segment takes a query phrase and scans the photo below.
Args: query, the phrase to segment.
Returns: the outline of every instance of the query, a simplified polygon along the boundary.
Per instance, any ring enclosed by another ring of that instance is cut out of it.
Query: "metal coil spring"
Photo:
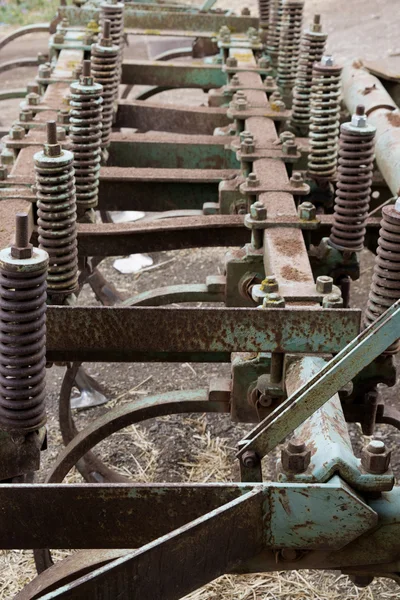
[[[281,19],[282,13],[282,0],[270,0],[269,25],[266,46],[266,50],[271,60],[271,66],[276,67],[278,58],[280,34]]]
[[[45,345],[46,323],[46,263],[39,264],[37,269],[32,272],[7,272],[3,262],[0,271],[0,421],[1,427],[8,430],[29,432],[37,429],[45,424],[45,380],[46,350]]]
[[[335,199],[334,219],[330,237],[330,244],[342,251],[356,252],[363,250],[366,228],[366,221],[368,214],[371,189],[374,155],[374,144],[375,130],[365,133],[361,132],[358,134],[347,127],[348,123],[341,126],[339,147],[338,176]]]
[[[382,219],[374,270],[369,296],[367,308],[364,317],[364,325],[368,326],[389,308],[394,302],[400,298],[400,214],[394,206],[387,206],[382,209]],[[400,348],[400,339],[393,343],[385,353],[392,354],[396,353]]]
[[[260,22],[263,23],[267,24],[269,22],[270,12],[270,0],[258,0],[259,14]]]
[[[70,117],[70,137],[72,144],[71,149],[74,154],[74,164],[76,187],[76,200],[78,207],[85,209],[96,208],[98,201],[98,194],[101,154],[102,122],[102,86],[93,83],[88,85],[87,79],[83,78],[81,83],[75,82],[71,84]]]
[[[317,62],[320,62],[324,53],[327,35],[319,31],[313,31],[312,28],[319,25],[319,18],[311,27],[308,31],[304,32],[301,40],[298,63],[295,82],[293,92],[293,98],[291,122],[299,127],[305,127],[307,130],[310,122],[310,100],[311,94],[313,65]]]
[[[310,149],[308,160],[308,168],[309,176],[317,180],[330,180],[335,176],[337,161],[340,107],[340,82],[341,68],[336,66],[326,66],[321,63],[316,63],[313,70],[310,106],[310,125],[309,129]]]
[[[75,292],[77,288],[78,276],[75,186],[73,163],[73,156],[71,152],[63,151],[59,163],[54,156],[54,163],[49,157],[47,165],[35,156],[36,185],[39,243],[39,247],[47,251],[49,255],[49,266],[47,282],[50,297],[60,295],[65,297]]]
[[[103,27],[106,20],[110,20],[110,36],[114,45],[119,46],[119,62],[121,63],[123,59],[123,50],[125,42],[124,39],[124,9],[125,7],[123,2],[109,2],[101,5],[100,10],[100,26]]]
[[[94,81],[102,85],[103,89],[102,96],[103,100],[102,117],[102,126],[101,147],[104,148],[109,145],[112,126],[113,121],[114,105],[118,92],[118,46],[103,47],[98,44],[92,45],[91,64],[91,70]]]
[[[303,19],[304,0],[282,0],[282,11],[279,42],[279,46],[277,70],[277,79],[280,87],[288,88],[292,88],[294,84],[298,62],[300,47],[302,23]]]

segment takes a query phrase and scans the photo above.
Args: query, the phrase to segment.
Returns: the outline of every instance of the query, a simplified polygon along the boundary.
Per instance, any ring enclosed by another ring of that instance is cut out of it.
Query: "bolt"
[[[255,201],[250,207],[250,214],[253,219],[257,221],[262,221],[266,219],[267,217],[267,210],[263,203],[259,201]]]
[[[69,111],[67,108],[63,108],[59,110],[57,114],[57,122],[61,124],[68,124],[70,119]]]
[[[49,63],[45,63],[40,65],[38,71],[39,77],[42,78],[47,79],[51,77],[51,67]]]
[[[240,97],[234,101],[234,108],[239,111],[244,111],[248,107],[248,103],[246,99],[247,98]]]
[[[66,129],[63,127],[58,126],[57,129],[57,137],[58,141],[65,141],[66,139]]]
[[[276,83],[274,78],[270,75],[266,77],[264,83],[265,87],[270,88],[275,87]]]
[[[275,112],[283,112],[286,110],[286,106],[284,102],[279,100],[271,103],[271,109]]]
[[[293,437],[282,450],[281,455],[281,461],[283,470],[287,473],[297,474],[305,472],[310,464],[311,456],[311,452],[303,441]]]
[[[46,127],[47,137],[47,141],[44,146],[44,151],[46,156],[53,157],[58,157],[62,155],[62,150],[60,145],[57,140],[57,126],[56,121],[48,121]]]
[[[310,31],[317,33],[321,32],[322,30],[321,22],[321,18],[319,14],[315,14],[314,17],[313,22],[310,27]]]
[[[254,138],[246,137],[241,144],[240,148],[242,153],[245,154],[253,154],[255,150],[255,148],[253,139]]]
[[[334,65],[334,63],[332,55],[326,55],[322,57],[321,61],[321,65],[323,66],[327,66],[329,67]]]
[[[226,60],[226,66],[230,68],[235,68],[238,66],[238,62],[236,58],[232,56],[229,56]]]
[[[14,258],[21,259],[26,259],[32,257],[32,250],[33,246],[29,242],[29,219],[28,214],[24,213],[16,213],[16,225],[15,244],[11,246],[11,254]]]
[[[361,456],[361,463],[363,468],[368,472],[374,474],[383,474],[388,470],[391,456],[391,451],[386,448],[384,442],[377,440],[371,440],[367,446],[362,449]]]
[[[37,55],[37,61],[39,65],[41,65],[46,62],[46,56],[41,52],[40,51]]]
[[[0,156],[1,160],[1,164],[5,166],[10,166],[14,164],[15,159],[15,155],[12,149],[6,148],[5,147],[2,151]]]
[[[83,85],[88,86],[94,85],[93,84],[93,78],[91,75],[91,61],[89,60],[84,60],[81,67],[81,77],[80,81]]]
[[[367,125],[367,118],[365,114],[365,107],[362,105],[358,105],[355,112],[352,116],[351,120],[351,124],[353,127],[360,128],[365,128]]]
[[[252,187],[258,186],[260,182],[257,176],[257,175],[253,172],[249,174],[246,180],[246,182],[247,186]]]
[[[101,34],[101,38],[99,42],[100,47],[101,46],[108,47],[112,47],[113,42],[111,38],[111,21],[109,20],[104,20],[103,24],[103,28]]]
[[[273,275],[269,275],[265,277],[260,286],[261,291],[269,293],[277,292],[279,288],[279,285],[277,280],[275,276]]]
[[[284,308],[285,306],[285,299],[277,293],[269,293],[264,297],[263,302],[263,307],[266,308]]]
[[[323,300],[322,304],[323,308],[342,308],[343,306],[343,301],[342,297],[338,294],[328,294],[330,295],[324,297]]]
[[[307,221],[312,221],[316,219],[316,209],[314,205],[310,202],[302,202],[298,207],[298,215],[300,219],[300,220]]]
[[[253,140],[254,142],[254,137],[252,133],[251,135],[251,132],[247,130],[245,130],[239,134],[240,142],[242,143],[246,138],[250,138],[252,142]]]
[[[258,67],[261,69],[270,69],[271,67],[271,63],[269,58],[267,57],[261,57],[258,61]]]
[[[239,76],[236,74],[235,73],[232,77],[231,81],[231,85],[234,86],[238,86],[240,83]]]
[[[270,99],[270,101],[273,101],[282,100],[282,96],[280,92],[277,90],[276,90],[271,94]]]
[[[33,93],[28,93],[26,97],[27,101],[27,104],[30,106],[36,106],[40,104],[40,98],[39,94],[35,93],[31,92]]]
[[[13,125],[10,131],[9,130],[9,135],[10,139],[17,140],[21,140],[24,138],[25,134],[25,129],[22,127],[18,125]]]
[[[282,144],[283,142],[290,140],[295,140],[295,136],[292,132],[286,131],[280,134],[279,138]]]
[[[28,122],[33,120],[34,116],[33,112],[32,110],[25,107],[20,111],[19,116],[18,118],[20,122]]]
[[[317,292],[324,294],[329,294],[332,292],[333,286],[333,280],[331,277],[327,276],[318,276],[316,280],[316,288]]]
[[[242,12],[241,10],[241,15],[244,16],[250,16],[251,14],[250,9],[247,7],[243,7]]]
[[[290,179],[290,183],[292,186],[293,187],[299,188],[300,186],[301,188],[304,183],[304,181],[302,173],[296,171],[295,173],[294,171]]]
[[[259,464],[260,460],[258,456],[255,452],[251,451],[247,451],[243,453],[242,458],[242,463],[244,467],[249,468],[254,468]]]

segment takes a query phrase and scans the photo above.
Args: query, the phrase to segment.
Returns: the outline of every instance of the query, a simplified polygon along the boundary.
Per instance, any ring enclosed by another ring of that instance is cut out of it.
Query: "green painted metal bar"
[[[390,307],[385,313],[345,347],[313,377],[266,418],[242,440],[244,444],[238,453],[238,457],[248,450],[255,451],[261,458],[271,451],[337,392],[342,387],[354,378],[361,370],[375,359],[400,337],[400,299]]]
[[[347,344],[359,331],[360,311],[353,309],[329,309],[321,310],[293,307],[281,309],[228,308],[220,307],[205,308],[109,307],[77,307],[49,306],[47,312],[47,357],[49,361],[121,361],[172,360],[180,355],[183,359],[188,353],[204,353],[211,357],[219,353],[228,357],[230,352],[302,352],[306,353],[337,352]]]
[[[221,87],[226,84],[226,76],[219,65],[209,65],[180,63],[130,60],[124,60],[122,68],[122,84],[137,85],[145,85],[172,88],[199,88],[205,90]]]

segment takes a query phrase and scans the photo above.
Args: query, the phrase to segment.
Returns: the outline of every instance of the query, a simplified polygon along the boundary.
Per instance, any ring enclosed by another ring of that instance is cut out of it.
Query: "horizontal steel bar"
[[[227,15],[223,13],[201,13],[193,14],[181,12],[163,12],[155,10],[151,11],[141,11],[136,9],[132,11],[126,11],[125,16],[125,28],[130,29],[132,28],[145,30],[144,35],[164,35],[169,30],[181,30],[187,32],[187,36],[192,32],[193,37],[196,37],[196,33],[201,32],[214,37],[222,26],[227,26],[233,32],[246,32],[249,27],[253,27],[258,28],[258,19],[254,17]]]
[[[337,352],[358,334],[360,323],[360,311],[355,309],[331,309],[319,310],[295,307],[287,309],[209,308],[167,308],[145,307],[129,308],[48,306],[47,315],[47,357],[49,361],[120,361],[151,360],[155,356],[168,360],[168,356],[189,353],[207,353],[211,354],[238,352]]]
[[[149,61],[125,60],[122,66],[122,84],[145,85],[172,88],[199,88],[205,90],[222,87],[226,82],[226,76],[219,65],[202,65],[197,63],[191,64],[175,62]]]

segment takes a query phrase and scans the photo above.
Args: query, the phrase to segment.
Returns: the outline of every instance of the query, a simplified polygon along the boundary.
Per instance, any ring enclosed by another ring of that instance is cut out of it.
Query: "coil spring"
[[[269,21],[270,13],[270,0],[258,0],[260,22],[262,23],[266,23],[266,25]]]
[[[364,321],[365,327],[369,325],[388,309],[394,302],[400,298],[400,213],[396,210],[394,206],[385,206],[382,210],[382,218],[374,269],[367,307],[364,317]],[[389,347],[385,353],[390,354],[396,353],[400,347],[400,340],[398,340]]]
[[[266,48],[268,54],[271,60],[271,66],[276,67],[278,58],[280,34],[281,19],[282,13],[282,0],[270,0],[269,24],[268,29]]]
[[[107,3],[103,3],[100,8],[100,26],[103,27],[105,20],[110,20],[110,36],[114,45],[119,46],[119,63],[122,63],[123,58],[124,38],[124,2],[109,2]]]
[[[358,132],[350,124],[344,123],[341,128],[339,144],[338,177],[335,200],[334,219],[330,237],[330,244],[342,251],[358,252],[363,249],[366,229],[365,225],[368,213],[371,189],[374,154],[374,147],[375,127],[363,128]]]
[[[309,129],[310,149],[308,160],[308,171],[311,178],[322,180],[330,180],[334,177],[336,170],[338,147],[339,119],[340,111],[340,82],[341,68],[336,66],[326,66],[321,63],[316,63],[313,68],[312,84],[310,104],[310,125]]]
[[[46,280],[47,260],[39,260],[33,271],[22,271],[18,272],[8,271],[6,261],[1,260],[0,275],[0,425],[6,430],[30,432],[45,424],[45,371],[46,359],[45,352],[46,316]]]
[[[277,77],[280,87],[289,88],[293,87],[296,75],[296,71],[298,63],[303,16],[304,0],[283,0],[279,42]]]
[[[49,255],[49,267],[47,281],[49,295],[53,298],[60,296],[64,298],[76,291],[78,279],[76,215],[75,184],[72,153],[64,150],[59,157],[47,157],[44,152],[35,155],[36,186],[39,242],[39,247],[47,251]]]
[[[101,142],[101,148],[106,148],[109,144],[113,120],[114,102],[118,93],[118,47],[113,45],[111,46],[102,46],[101,42],[92,46],[91,61],[91,70],[94,82],[103,85],[102,131]]]
[[[102,120],[102,86],[93,82],[90,78],[83,77],[80,83],[75,82],[70,85],[71,94],[70,107],[70,137],[72,144],[71,150],[74,154],[74,164],[76,187],[76,198],[77,206],[85,210],[96,207],[98,202],[98,194],[101,154]]]
[[[314,26],[320,24],[314,22],[313,26],[307,31],[303,35],[301,40],[298,63],[293,93],[292,115],[291,122],[299,127],[305,127],[308,133],[308,128],[310,121],[310,98],[311,94],[313,65],[321,60],[323,55],[327,38],[327,34],[317,31],[312,31]]]

